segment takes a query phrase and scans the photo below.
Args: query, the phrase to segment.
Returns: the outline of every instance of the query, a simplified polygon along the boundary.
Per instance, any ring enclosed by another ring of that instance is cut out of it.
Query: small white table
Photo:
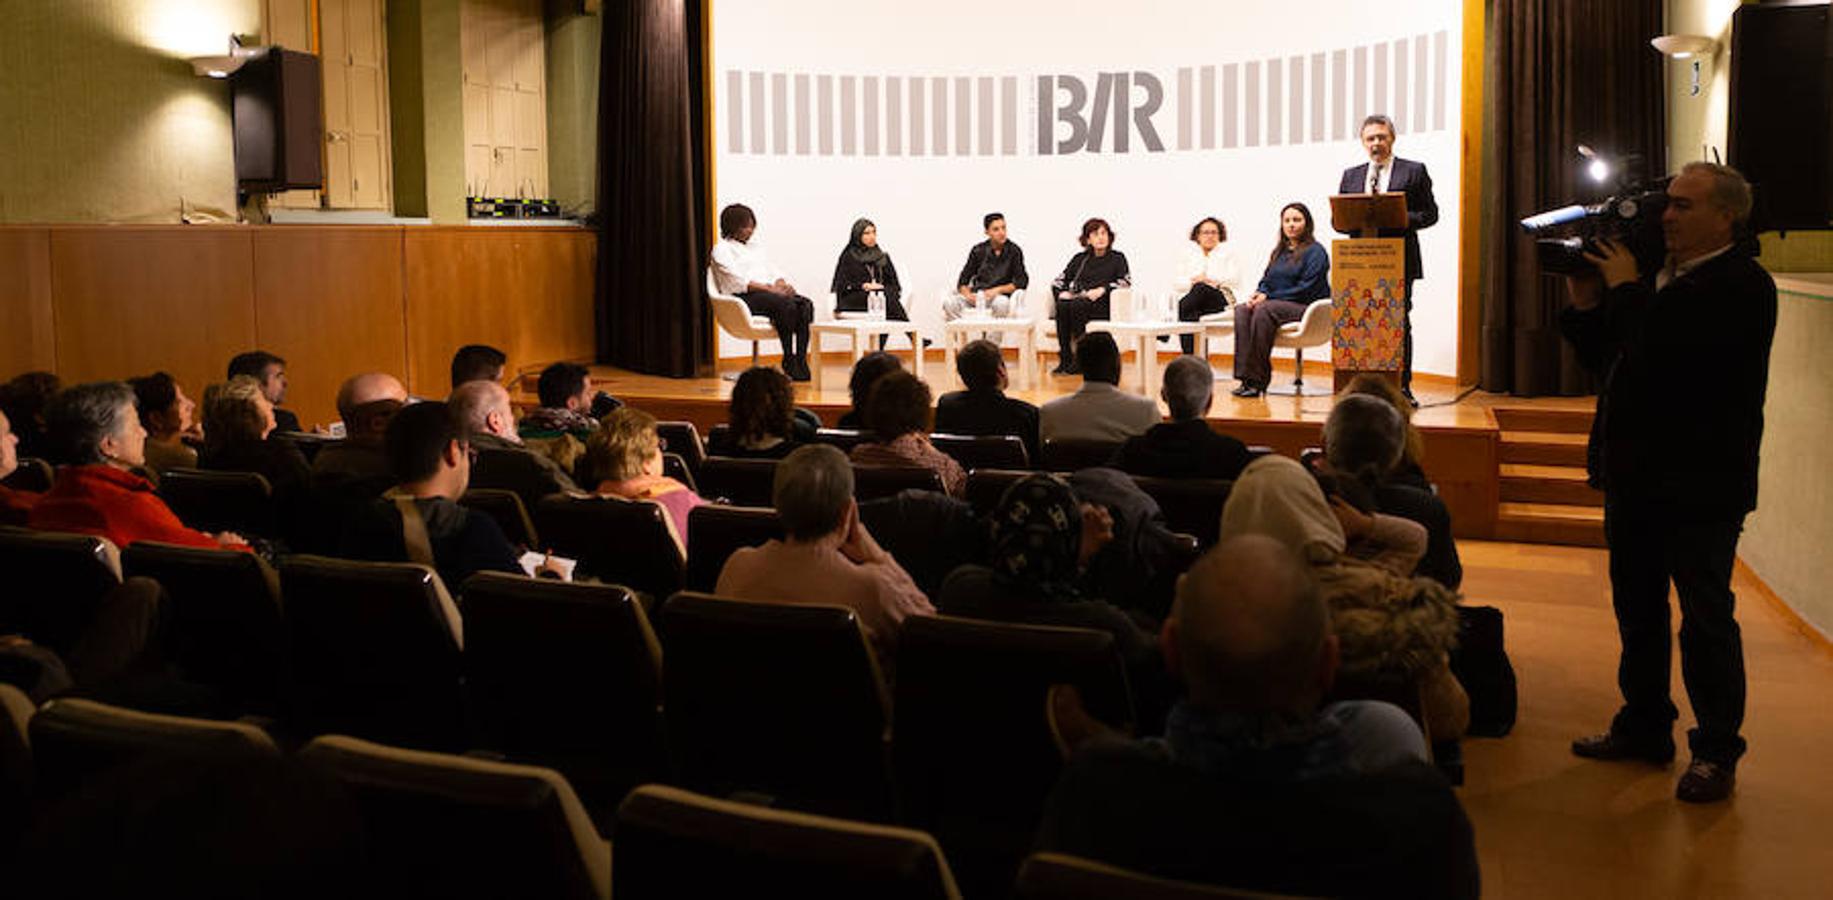
[[[1178,321],[1127,321],[1093,320],[1088,323],[1088,332],[1102,331],[1113,334],[1124,352],[1127,340],[1134,340],[1138,354],[1138,387],[1143,395],[1151,397],[1157,369],[1157,345],[1160,338],[1181,335],[1201,336],[1206,323]]]
[[[911,341],[913,349],[912,371],[920,380],[923,376],[924,362],[922,348],[922,336],[918,327],[913,322],[882,319],[847,319],[813,322],[810,326],[810,339],[814,360],[811,364],[814,386],[821,391],[823,382],[823,366],[818,362],[822,335],[827,334],[846,336],[850,339],[851,361],[855,365],[868,350],[871,338],[880,336],[907,335]]]
[[[951,378],[955,372],[955,359],[959,346],[964,346],[970,336],[994,333],[1016,333],[1020,340],[1020,373],[1024,386],[1028,388],[1035,385],[1036,347],[1036,333],[1035,320],[1028,317],[1013,317],[1001,318],[988,315],[959,317],[944,324],[945,366]]]

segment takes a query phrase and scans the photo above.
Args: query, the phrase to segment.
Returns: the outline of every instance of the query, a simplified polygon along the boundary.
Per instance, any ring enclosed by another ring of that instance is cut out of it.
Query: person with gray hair
[[[1693,762],[1676,786],[1679,800],[1710,803],[1729,797],[1746,743],[1739,733],[1745,710],[1745,671],[1730,575],[1745,516],[1756,508],[1769,355],[1779,312],[1776,283],[1754,258],[1757,245],[1747,228],[1751,189],[1736,169],[1695,161],[1669,183],[1661,221],[1668,258],[1658,271],[1643,272],[1629,249],[1608,240],[1586,255],[1597,271],[1567,278],[1571,304],[1561,312],[1560,327],[1579,359],[1602,383],[1588,454],[1590,482],[1603,490],[1613,599],[1622,647],[1617,681],[1625,702],[1606,732],[1574,741],[1573,752],[1585,758],[1665,763],[1674,757],[1669,583],[1675,586],[1683,619],[1679,642],[1684,681],[1699,725],[1688,733]]]
[[[1170,413],[1170,421],[1154,425],[1143,434],[1128,439],[1117,452],[1112,465],[1131,474],[1160,477],[1234,479],[1253,457],[1239,439],[1215,431],[1205,419],[1213,399],[1214,372],[1206,360],[1186,354],[1172,361],[1166,368],[1160,393]]]
[[[1404,418],[1391,402],[1371,394],[1347,393],[1338,398],[1325,424],[1323,471],[1334,477],[1339,488],[1345,479],[1354,483],[1350,489],[1371,504],[1374,512],[1411,521],[1424,530],[1424,550],[1411,574],[1432,578],[1453,591],[1461,585],[1462,565],[1454,540],[1449,510],[1436,494],[1394,476],[1406,452],[1407,430]]]
[[[454,414],[463,425],[475,456],[471,469],[470,486],[474,488],[499,489],[515,492],[530,512],[541,498],[552,494],[579,490],[574,480],[550,457],[528,450],[518,432],[509,393],[501,384],[486,380],[472,380],[461,384],[453,390],[448,400]]]
[[[153,484],[135,470],[145,465],[144,448],[146,432],[136,411],[134,390],[123,382],[96,382],[69,387],[53,397],[45,411],[46,431],[63,464],[51,489],[33,506],[27,522],[32,529],[94,535],[108,539],[120,548],[144,539],[205,548],[231,547],[247,549],[247,542],[234,533],[209,534],[187,527],[154,492]]]
[[[842,451],[826,443],[800,447],[776,466],[773,484],[773,501],[787,537],[733,552],[722,568],[716,587],[717,595],[752,601],[793,604],[819,603],[843,605],[855,611],[888,671],[901,622],[910,615],[934,615],[935,609],[900,564],[878,544],[860,519],[853,493],[854,479],[851,465]]]

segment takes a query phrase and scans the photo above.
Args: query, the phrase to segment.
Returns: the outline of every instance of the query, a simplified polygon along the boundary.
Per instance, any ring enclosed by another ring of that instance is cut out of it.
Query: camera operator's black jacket
[[[1562,311],[1559,325],[1584,365],[1603,380],[1590,439],[1588,466],[1593,486],[1608,490],[1614,499],[1655,501],[1706,514],[1741,515],[1756,508],[1759,454],[1770,349],[1777,318],[1777,290],[1771,277],[1740,244],[1655,291],[1652,277],[1605,291],[1599,306],[1585,312],[1570,306]]]

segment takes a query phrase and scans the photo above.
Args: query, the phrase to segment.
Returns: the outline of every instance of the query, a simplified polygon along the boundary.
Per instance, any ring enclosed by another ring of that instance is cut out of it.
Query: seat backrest
[[[279,566],[288,635],[293,724],[302,734],[353,733],[415,746],[454,747],[463,737],[461,676],[462,621],[446,589],[433,569],[419,564],[362,562],[301,555],[285,558]]]
[[[206,470],[187,468],[172,468],[160,473],[158,494],[184,523],[195,529],[208,532],[231,531],[240,534],[274,537],[276,525],[272,488],[265,477],[257,473]]]
[[[1079,471],[1083,468],[1106,466],[1122,445],[1118,442],[1084,439],[1058,439],[1045,439],[1040,449],[1040,468],[1050,471],[1063,472]]]
[[[4,590],[0,590],[0,634],[21,634],[61,654],[66,654],[87,628],[101,599],[121,582],[120,556],[113,544],[104,538],[0,526],[0,561]]]
[[[1306,308],[1293,334],[1287,335],[1280,335],[1276,343],[1282,346],[1300,345],[1309,347],[1329,343],[1331,338],[1334,301],[1330,297],[1312,301]]]
[[[0,479],[0,485],[15,490],[42,493],[50,489],[54,480],[54,470],[48,462],[37,458],[23,457],[18,459],[17,468],[3,479]]]
[[[583,497],[553,495],[540,500],[534,516],[545,542],[555,553],[578,560],[575,578],[590,576],[604,582],[620,584],[659,600],[682,588],[685,563],[665,510],[657,503],[599,496]]]
[[[143,541],[129,546],[123,554],[123,568],[127,576],[144,576],[158,581],[167,593],[164,620],[166,654],[187,680],[219,689],[243,706],[268,713],[278,708],[285,670],[286,639],[277,573],[256,554],[220,549],[197,548]]]
[[[938,449],[955,459],[963,468],[971,471],[980,468],[1002,469],[1027,469],[1030,463],[1023,441],[1015,435],[961,435],[937,433],[930,435],[930,442]]]
[[[35,794],[41,801],[61,796],[110,769],[154,757],[221,758],[277,757],[280,753],[272,739],[260,729],[247,723],[198,719],[140,712],[77,697],[51,700],[30,719],[29,734],[33,756]]]
[[[680,482],[698,494],[697,478],[686,462],[679,454],[672,452],[661,453],[663,465],[663,475]]]
[[[565,779],[551,769],[391,747],[340,735],[318,737],[299,752],[301,760],[336,779],[348,790],[364,818],[376,883],[369,885],[377,896],[608,898],[610,889],[610,850]]]
[[[877,663],[855,614],[845,607],[820,605],[820,586],[810,585],[810,606],[747,602],[683,592],[665,603],[660,617],[666,642],[664,687],[669,742],[678,775],[686,786],[722,797],[741,791],[766,795],[785,808],[888,821],[893,807],[887,770],[888,702]]]
[[[466,490],[458,501],[466,507],[487,515],[498,524],[507,539],[513,544],[532,549],[542,548],[538,532],[519,495],[512,490],[473,487]]]
[[[1052,684],[1073,684],[1096,719],[1123,727],[1134,721],[1127,678],[1112,634],[1091,629],[1007,623],[941,616],[908,618],[899,639],[894,724],[894,759],[906,822],[934,833],[953,856],[1002,857],[1009,874],[1028,849],[1048,793],[1055,784],[1061,762],[1047,719],[1047,697]]]
[[[947,900],[960,896],[947,862],[933,838],[919,831],[760,807],[710,797],[660,785],[647,785],[632,792],[619,808],[613,871],[613,889],[620,900],[684,897],[791,896],[821,900],[862,897],[902,900]]]
[[[33,770],[29,733],[29,723],[37,708],[27,694],[11,684],[0,683],[0,846],[12,847],[29,823]]]
[[[976,512],[983,516],[992,512],[1011,485],[1035,473],[1031,471],[989,468],[969,470],[967,484],[966,499]]]
[[[854,479],[854,495],[857,500],[862,501],[894,496],[905,490],[922,490],[940,493],[946,491],[940,475],[935,469],[910,466],[867,466],[855,465],[853,469]]]
[[[873,438],[871,432],[859,429],[829,428],[824,427],[817,430],[815,436],[815,442],[830,444],[838,448],[844,453],[850,454],[856,446]]]
[[[298,449],[308,462],[314,461],[320,449],[339,443],[339,439],[308,432],[289,432],[275,431],[270,434],[270,438],[288,443]]]
[[[1262,893],[1160,878],[1061,853],[1045,852],[1032,855],[1024,861],[1017,880],[1015,896],[1021,900],[1101,900],[1105,898],[1124,897],[1130,900],[1281,900],[1281,895]]]
[[[1158,503],[1171,530],[1195,535],[1202,547],[1211,547],[1218,541],[1221,513],[1232,488],[1232,481],[1220,479],[1185,479],[1137,476],[1132,480]]]
[[[686,574],[686,588],[693,591],[712,592],[726,561],[736,549],[761,545],[772,539],[783,538],[785,531],[774,509],[766,507],[746,507],[709,504],[693,509],[689,515],[689,555]]]
[[[706,284],[708,296],[714,319],[720,328],[742,340],[761,340],[775,337],[774,327],[767,324],[760,327],[753,324],[750,309],[741,298],[720,292],[713,270],[709,267],[706,274]]]
[[[777,460],[709,456],[702,466],[700,482],[702,495],[710,499],[718,499],[733,505],[769,507],[773,504],[773,480]]]
[[[608,584],[563,582],[490,572],[472,576],[464,586],[466,692],[480,747],[504,753],[510,758],[559,768],[582,793],[593,794],[592,786],[615,784],[618,789],[603,798],[608,809],[634,785],[666,775],[663,747],[661,646],[638,597],[626,588]]]
[[[679,454],[689,471],[697,476],[700,465],[706,457],[705,446],[694,423],[686,421],[657,422],[656,428],[657,434],[664,441],[666,451]]]

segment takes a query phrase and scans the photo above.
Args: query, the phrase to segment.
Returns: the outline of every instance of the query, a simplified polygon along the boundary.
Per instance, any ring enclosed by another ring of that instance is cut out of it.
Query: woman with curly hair
[[[742,373],[734,386],[729,402],[728,429],[709,435],[708,454],[725,457],[782,459],[802,444],[795,435],[796,412],[790,379],[780,370],[767,367],[754,367]]]
[[[872,386],[866,409],[866,424],[873,434],[873,440],[855,447],[850,457],[856,465],[898,466],[926,468],[937,472],[947,494],[959,499],[965,495],[966,473],[955,460],[935,447],[928,438],[931,409],[931,394],[927,385],[910,373],[899,370],[882,377]]]

